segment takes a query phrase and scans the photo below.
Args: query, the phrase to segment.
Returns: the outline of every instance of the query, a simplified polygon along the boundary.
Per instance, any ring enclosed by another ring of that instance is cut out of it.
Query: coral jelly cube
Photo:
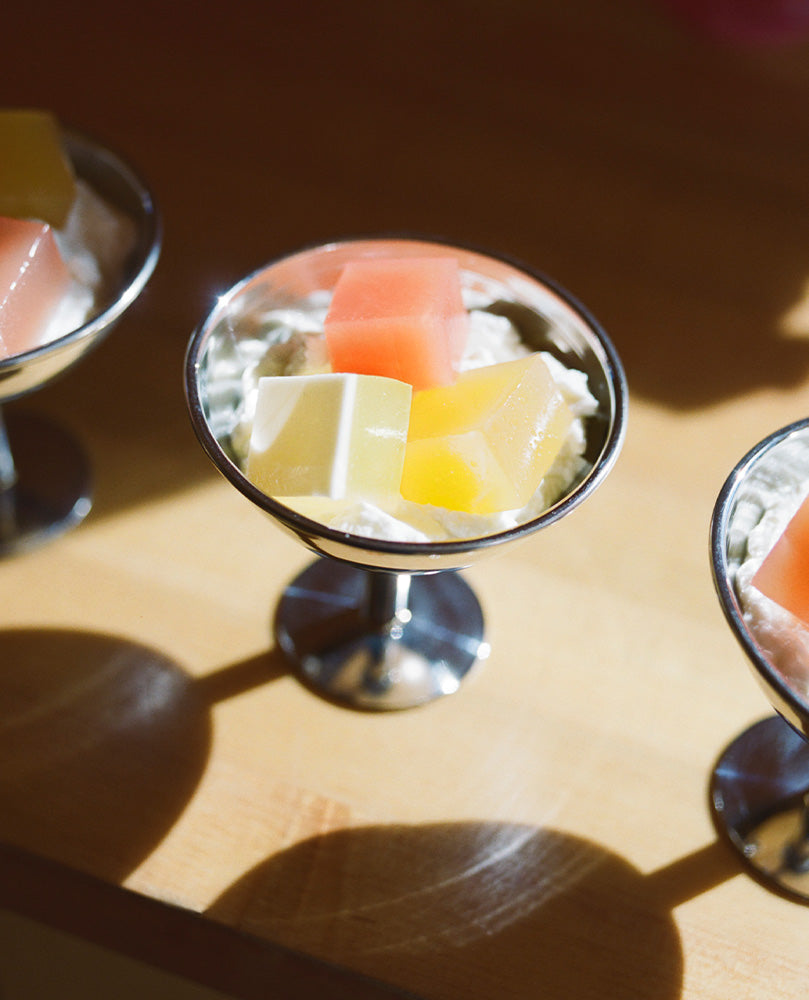
[[[62,298],[70,287],[71,277],[58,249],[51,228],[45,223],[0,217],[0,360],[40,346],[46,340],[48,324]]]
[[[407,382],[416,389],[448,384],[454,380],[458,363],[463,353],[468,333],[468,317],[463,305],[457,260],[450,258],[361,258],[346,264],[336,284],[324,327],[331,365],[335,371],[380,375]]]
[[[809,496],[803,502],[754,575],[752,582],[757,589],[809,626]]]
[[[64,225],[76,194],[76,185],[72,168],[63,149],[58,124],[52,115],[43,110],[0,110],[0,216],[41,220],[59,229]]]
[[[245,475],[266,494],[277,496],[317,495],[338,499],[355,496],[374,499],[398,497],[404,455],[412,390],[406,383],[377,376],[332,373],[300,376],[261,377]]]
[[[416,392],[413,398],[401,490],[406,500],[477,514],[487,514],[523,507],[532,496],[560,450],[573,418],[539,353],[527,357],[465,372],[450,386]]]

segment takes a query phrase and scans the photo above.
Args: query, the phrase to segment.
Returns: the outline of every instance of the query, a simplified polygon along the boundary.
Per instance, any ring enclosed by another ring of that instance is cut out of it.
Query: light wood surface
[[[155,4],[13,7],[0,72],[4,104],[45,106],[127,155],[151,182],[165,218],[164,254],[146,294],[106,343],[64,379],[14,406],[56,417],[86,445],[95,473],[95,507],[82,527],[39,550],[0,562],[0,900],[246,996],[384,996],[352,973],[431,1000],[525,997],[772,1000],[805,994],[809,911],[758,886],[714,831],[706,797],[711,766],[730,739],[770,710],[724,622],[710,583],[707,536],[713,501],[731,466],[762,435],[806,413],[809,384],[809,44],[742,50],[690,32],[653,2],[365,2],[354,4]],[[631,394],[629,431],[621,458],[604,486],[565,522],[465,574],[483,604],[493,654],[457,695],[412,712],[375,715],[339,709],[305,690],[273,647],[270,619],[283,587],[311,558],[216,475],[192,434],[181,389],[184,344],[218,292],[277,253],[334,236],[405,229],[474,243],[511,254],[548,273],[582,299],[608,329],[625,363]]]

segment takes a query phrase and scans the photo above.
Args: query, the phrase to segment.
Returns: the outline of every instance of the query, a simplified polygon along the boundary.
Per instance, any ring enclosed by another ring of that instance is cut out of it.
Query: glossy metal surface
[[[751,726],[727,747],[714,769],[710,791],[711,804],[717,824],[749,866],[754,875],[767,885],[809,903],[809,843],[807,821],[806,794],[809,787],[809,744],[777,714]]]
[[[63,372],[104,339],[130,305],[137,299],[153,272],[159,256],[162,237],[161,219],[149,189],[133,170],[107,149],[90,139],[68,131],[65,136],[66,147],[77,175],[85,180],[112,204],[127,213],[136,223],[137,239],[117,292],[98,314],[78,329],[52,342],[30,351],[0,361],[0,404],[8,402],[40,387]]]
[[[156,265],[161,245],[161,221],[149,190],[131,169],[108,150],[89,139],[74,133],[65,133],[66,147],[77,174],[111,203],[128,214],[136,222],[136,242],[116,293],[97,315],[76,330],[48,344],[0,362],[0,406],[28,394],[65,372],[106,336],[144,288]],[[90,474],[81,446],[62,429],[32,416],[9,413],[0,415],[0,556],[24,550],[58,535],[81,521],[91,509]]]
[[[754,674],[778,715],[749,727],[724,751],[712,774],[711,801],[715,821],[756,874],[767,886],[803,902],[809,902],[809,820],[806,798],[809,793],[809,704],[804,694],[770,663],[746,626],[734,585],[735,571],[744,556],[743,539],[734,534],[734,517],[741,494],[758,464],[791,435],[808,427],[809,420],[801,420],[774,432],[749,451],[731,472],[717,499],[711,525],[711,562],[714,582],[725,617],[749,661]]]
[[[82,521],[91,508],[91,476],[88,462],[83,450],[68,432],[52,422],[35,414],[11,412],[4,418],[0,412],[0,453],[14,455],[14,472],[8,488],[0,490],[0,557],[27,549],[58,535]]]
[[[487,554],[489,548],[510,544],[561,519],[585,499],[604,479],[617,457],[626,431],[627,391],[621,363],[605,332],[574,298],[545,277],[508,260],[461,247],[414,239],[347,240],[304,250],[263,267],[223,295],[191,339],[187,353],[185,383],[190,414],[195,431],[214,464],[238,490],[315,553],[393,572],[428,572],[465,567]],[[590,390],[600,403],[598,415],[588,420],[586,456],[590,463],[589,472],[562,498],[538,518],[510,530],[479,538],[423,544],[363,538],[337,531],[301,515],[261,492],[248,481],[228,452],[226,436],[215,429],[228,425],[228,413],[240,400],[240,395],[209,394],[208,365],[213,349],[231,337],[255,336],[255,318],[274,305],[291,304],[318,289],[331,289],[346,259],[383,253],[390,255],[448,255],[459,259],[464,287],[494,295],[501,310],[514,321],[525,341],[535,350],[548,350],[570,366],[587,372]]]
[[[318,563],[291,586],[280,603],[277,625],[278,640],[309,682],[330,696],[360,707],[404,708],[450,692],[487,648],[482,638],[482,618],[476,599],[461,581],[413,581],[409,589],[413,603],[405,630],[395,640],[387,624],[383,642],[379,627],[369,628],[358,653],[356,636],[349,641],[338,638],[316,660],[310,650],[309,621],[316,632],[331,628],[329,608],[339,609],[343,587],[374,595],[391,584],[381,585],[377,579],[460,569],[561,519],[594,491],[612,467],[624,438],[628,395],[623,370],[613,346],[600,326],[569,294],[544,277],[509,260],[470,249],[416,238],[351,239],[306,249],[265,266],[227,292],[191,338],[186,359],[185,386],[191,420],[203,448],[231,484],[313,552],[353,566],[353,571]],[[234,390],[210,389],[210,358],[226,351],[235,339],[255,336],[263,314],[274,307],[291,306],[313,292],[332,289],[346,260],[383,254],[394,256],[448,255],[458,259],[463,287],[493,299],[492,309],[509,317],[532,349],[550,351],[564,363],[587,373],[590,390],[599,402],[598,413],[587,421],[587,471],[551,509],[524,525],[484,537],[426,543],[396,542],[343,533],[300,515],[258,490],[242,473],[229,450],[228,428],[242,395],[237,379]],[[463,611],[450,615],[441,594],[461,591]],[[351,615],[356,616],[361,605],[352,598]],[[338,667],[338,650],[344,651]]]
[[[413,707],[457,691],[464,677],[488,654],[488,645],[483,638],[483,617],[477,597],[459,575],[449,572],[430,575],[391,574],[366,571],[354,565],[323,559],[314,563],[287,588],[278,607],[276,633],[280,647],[300,667],[304,680],[324,695],[367,709],[395,709]]]

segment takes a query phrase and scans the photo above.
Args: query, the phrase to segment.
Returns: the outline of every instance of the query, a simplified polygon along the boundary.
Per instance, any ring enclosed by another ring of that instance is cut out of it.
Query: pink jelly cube
[[[334,371],[391,377],[410,384],[415,390],[449,384],[454,380],[468,334],[468,317],[463,305],[458,264],[453,258],[361,258],[346,264],[336,284],[324,326],[330,361]]]
[[[71,277],[58,248],[50,226],[42,222],[0,217],[0,360],[40,346],[46,337],[48,324],[60,300],[69,289]]]
[[[806,498],[798,509],[754,575],[752,581],[753,585],[767,597],[780,605],[809,627],[809,498]]]

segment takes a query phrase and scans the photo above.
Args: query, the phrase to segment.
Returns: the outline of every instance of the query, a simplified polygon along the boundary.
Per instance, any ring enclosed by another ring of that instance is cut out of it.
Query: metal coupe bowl
[[[627,408],[627,391],[622,366],[613,346],[596,320],[567,292],[541,274],[504,257],[461,246],[426,239],[389,237],[341,240],[307,248],[267,264],[225,293],[191,338],[186,358],[185,383],[190,416],[198,438],[219,471],[245,496],[316,553],[369,568],[397,572],[421,573],[466,567],[496,547],[513,543],[565,516],[594,491],[613,465],[624,438]],[[480,537],[427,543],[378,540],[331,529],[290,509],[259,490],[244,475],[229,450],[225,427],[240,401],[238,387],[232,393],[212,391],[210,361],[231,339],[254,335],[260,316],[272,307],[291,306],[314,292],[332,290],[347,260],[377,256],[450,256],[458,260],[463,287],[491,296],[496,310],[510,317],[531,349],[549,351],[567,365],[587,373],[590,391],[598,402],[598,413],[587,421],[586,473],[570,487],[566,494],[538,517],[517,527]]]
[[[722,609],[734,635],[745,653],[756,678],[776,711],[800,732],[809,735],[809,701],[785,673],[775,667],[747,626],[736,585],[736,571],[746,556],[746,541],[750,523],[750,506],[755,511],[757,502],[750,492],[758,477],[765,476],[770,479],[778,462],[779,451],[786,447],[795,436],[809,429],[809,419],[802,419],[775,431],[756,444],[736,465],[725,482],[716,501],[710,529],[710,549],[713,580]],[[739,514],[745,501],[745,522],[741,526]],[[805,471],[809,480],[809,465]]]
[[[47,344],[0,361],[0,404],[29,393],[59,375],[104,338],[142,291],[155,268],[160,252],[162,233],[161,219],[150,191],[134,170],[103,145],[88,137],[70,130],[64,130],[63,137],[67,153],[77,176],[85,181],[113,206],[127,214],[135,224],[136,239],[119,284],[112,292],[97,314],[77,329]]]
[[[787,657],[779,664],[780,655],[768,637],[756,637],[747,624],[737,585],[737,571],[747,557],[749,532],[760,522],[767,509],[758,494],[758,485],[769,487],[783,479],[785,455],[800,461],[788,474],[788,480],[796,489],[804,474],[809,479],[809,419],[799,420],[770,434],[753,447],[736,465],[721,489],[714,508],[710,534],[711,565],[714,583],[724,615],[756,678],[776,713],[760,720],[738,734],[724,750],[713,768],[710,784],[710,802],[716,827],[725,834],[753,876],[768,888],[805,904],[809,902],[809,701],[807,675],[798,659]]]

